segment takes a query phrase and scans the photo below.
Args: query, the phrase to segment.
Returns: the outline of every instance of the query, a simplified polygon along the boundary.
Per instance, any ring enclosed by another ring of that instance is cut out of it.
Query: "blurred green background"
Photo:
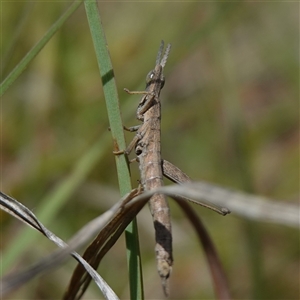
[[[98,2],[117,82],[123,119],[125,126],[136,125],[135,112],[139,97],[127,95],[122,89],[143,90],[146,75],[154,66],[156,55],[161,39],[173,45],[165,70],[166,84],[161,94],[162,104],[162,155],[196,180],[203,180],[220,185],[288,202],[298,202],[299,188],[299,3],[211,2]],[[81,5],[1,99],[1,190],[17,199],[31,209],[49,229],[65,240],[87,222],[113,205],[119,198],[117,177],[100,77],[84,9]],[[223,263],[234,299],[299,299],[299,231],[284,226],[248,221],[234,215],[223,217],[202,208],[195,207],[211,234]],[[2,81],[71,3],[37,2],[2,2],[2,23]],[[174,267],[171,279],[171,299],[214,299],[214,294],[207,264],[192,228],[176,205],[170,200],[173,218],[174,248]],[[38,233],[34,233],[32,243],[27,247],[22,240],[25,225],[1,212],[1,254],[6,253],[14,242],[21,251],[8,270],[22,270],[56,248]],[[59,269],[32,281],[4,299],[60,299],[76,263],[71,260]],[[149,211],[145,207],[138,218],[143,265],[146,299],[163,299],[154,258],[154,235]],[[101,274],[123,300],[129,297],[124,237],[122,237],[105,258],[99,269]],[[73,184],[68,193],[62,191],[56,207],[52,207],[56,216],[47,222],[47,213],[41,216],[37,213],[51,201],[53,194],[69,179]],[[93,283],[83,299],[100,299]],[[133,186],[137,186],[138,168],[135,163],[131,166]],[[132,139],[132,134],[126,133],[127,144]],[[88,158],[78,167],[84,156]]]

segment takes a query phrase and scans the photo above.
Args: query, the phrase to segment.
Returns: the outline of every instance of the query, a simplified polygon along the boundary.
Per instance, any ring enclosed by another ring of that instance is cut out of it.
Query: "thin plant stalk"
[[[126,146],[120,110],[116,83],[114,77],[113,69],[109,54],[104,31],[97,5],[97,1],[85,1],[85,7],[88,20],[101,76],[108,115],[110,128],[113,140],[113,148],[115,152],[126,148]],[[125,236],[126,240],[129,272],[129,278],[131,299],[143,299],[143,291],[141,265],[136,219],[127,227]],[[132,190],[130,176],[130,170],[125,155],[115,155],[121,197]]]

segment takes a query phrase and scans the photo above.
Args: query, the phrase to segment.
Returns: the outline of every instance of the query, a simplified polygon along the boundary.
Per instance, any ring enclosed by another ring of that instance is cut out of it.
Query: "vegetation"
[[[299,171],[298,123],[299,75],[297,38],[299,13],[297,3],[243,3],[99,2],[99,7],[111,57],[119,93],[123,123],[128,126],[136,125],[135,112],[139,97],[128,96],[122,89],[139,90],[144,88],[146,74],[154,65],[156,52],[161,40],[173,44],[165,71],[166,83],[162,93],[162,142],[163,156],[177,165],[195,180],[202,180],[283,201],[296,202],[298,197]],[[22,75],[11,85],[1,99],[1,190],[28,206],[48,228],[66,240],[87,222],[107,210],[120,198],[113,146],[96,56],[83,4],[62,26],[29,65]],[[299,239],[297,230],[278,225],[249,221],[233,215],[224,218],[204,209],[196,207],[215,242],[226,271],[234,299],[297,299],[299,295]],[[4,2],[2,6],[2,81],[64,12],[70,3],[32,2],[16,3]],[[210,276],[193,231],[178,207],[171,202],[173,220],[175,265],[171,280],[172,299],[210,299],[214,297]],[[1,246],[3,270],[23,269],[54,249],[50,242],[5,213],[1,213]],[[162,293],[155,267],[153,229],[149,212],[145,208],[138,219],[146,299],[162,298]],[[71,260],[62,267],[33,281],[6,298],[52,299],[63,293],[75,265]],[[121,238],[103,261],[99,269],[101,274],[123,300],[129,297],[125,244]],[[99,293],[92,285],[84,299],[99,298]],[[131,168],[133,187],[139,178],[137,166],[133,164]],[[127,144],[133,135],[126,133]]]

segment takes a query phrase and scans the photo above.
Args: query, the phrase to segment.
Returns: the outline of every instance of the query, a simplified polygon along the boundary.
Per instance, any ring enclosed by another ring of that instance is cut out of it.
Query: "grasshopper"
[[[169,162],[161,158],[161,111],[160,94],[165,82],[163,72],[171,47],[169,43],[164,53],[164,42],[162,41],[158,52],[154,69],[147,74],[146,81],[146,86],[145,91],[131,91],[124,89],[129,94],[143,94],[137,109],[137,119],[143,122],[141,125],[128,128],[123,128],[130,131],[136,131],[136,135],[125,151],[113,152],[116,154],[120,154],[124,153],[128,155],[135,149],[136,159],[139,164],[142,188],[145,190],[151,190],[163,186],[163,175],[176,183],[182,183],[190,181],[189,177],[179,169]],[[168,279],[171,273],[173,264],[172,247],[172,238],[170,212],[169,206],[166,197],[162,194],[154,194],[151,198],[149,202],[150,209],[153,219],[155,231],[155,238],[156,242],[155,249],[157,264],[157,268],[162,284],[165,295],[168,296],[169,292],[169,286]],[[215,207],[207,204],[202,205],[216,211],[223,215],[229,213],[228,209]]]

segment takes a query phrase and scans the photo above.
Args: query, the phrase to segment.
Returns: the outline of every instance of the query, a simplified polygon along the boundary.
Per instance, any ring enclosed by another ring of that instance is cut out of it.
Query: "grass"
[[[296,101],[299,97],[297,59],[298,55],[297,34],[298,6],[294,3],[135,3],[99,3],[100,10],[112,61],[119,94],[123,123],[128,126],[137,124],[134,111],[139,100],[122,92],[123,87],[133,90],[143,89],[146,74],[154,65],[156,52],[161,39],[173,44],[165,72],[166,84],[162,92],[162,138],[163,156],[180,167],[194,179],[204,180],[286,201],[296,201],[298,194],[298,124],[299,116]],[[94,49],[85,12],[82,5],[49,41],[2,97],[1,189],[33,209],[37,216],[57,234],[67,239],[77,228],[118,200],[118,181],[109,125]],[[296,299],[299,275],[295,267],[299,263],[298,234],[296,230],[273,225],[248,223],[234,216],[222,218],[200,208],[199,212],[215,241],[228,275],[234,298],[245,299],[260,294],[260,299]],[[175,262],[171,289],[178,298],[214,298],[204,259],[198,257],[199,248],[189,227],[179,210],[171,204],[174,226],[174,240]],[[69,3],[38,3],[33,6],[15,44],[2,79],[6,77],[67,8]],[[24,225],[2,213],[1,217],[3,254],[11,253],[12,246],[20,252],[11,259],[13,268],[23,268],[49,251],[47,241],[33,242],[23,230]],[[161,298],[162,294],[156,272],[153,250],[153,232],[149,213],[145,210],[140,214],[139,223],[145,286],[145,298]],[[49,299],[61,294],[75,265],[71,262],[59,270],[33,282],[13,294],[10,299],[21,297]],[[122,298],[128,298],[128,279],[125,254],[125,242],[121,239],[107,256],[100,269],[101,273]],[[7,48],[27,3],[17,5],[2,2],[2,54]],[[259,268],[264,284],[262,288],[252,282],[251,268]],[[260,242],[255,247],[247,233],[250,225]],[[133,187],[139,177],[137,167],[133,165],[131,173]],[[86,299],[99,295],[92,288],[86,294]],[[250,254],[257,250],[261,257],[250,260]],[[3,264],[10,261],[6,256],[2,256]],[[115,283],[116,269],[120,280]],[[133,135],[127,135],[128,142]],[[26,240],[30,248],[25,247]]]

